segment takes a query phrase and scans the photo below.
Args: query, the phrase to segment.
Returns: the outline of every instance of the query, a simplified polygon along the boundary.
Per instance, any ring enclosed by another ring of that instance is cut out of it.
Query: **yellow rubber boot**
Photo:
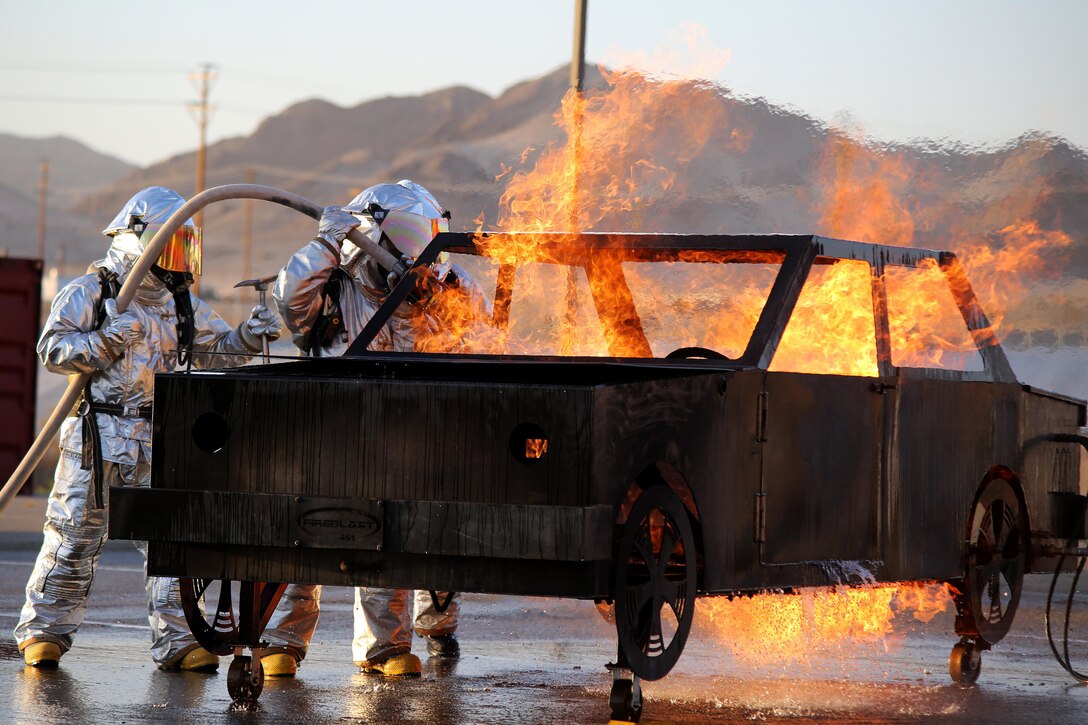
[[[34,642],[23,649],[23,654],[26,665],[42,668],[50,668],[57,667],[62,653],[59,645],[48,641]]]
[[[422,671],[421,661],[416,655],[408,653],[393,656],[379,662],[365,662],[357,663],[363,673],[380,674],[387,677],[411,677],[420,676]]]
[[[275,653],[261,657],[261,664],[264,677],[292,677],[296,675],[298,666],[298,662],[293,655],[286,653]]]
[[[193,649],[184,656],[178,664],[178,669],[185,671],[206,672],[215,671],[218,667],[219,661],[219,657],[198,646]]]

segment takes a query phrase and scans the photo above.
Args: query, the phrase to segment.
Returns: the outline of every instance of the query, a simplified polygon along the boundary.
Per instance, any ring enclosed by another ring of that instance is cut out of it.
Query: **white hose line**
[[[151,240],[128,275],[119,293],[116,301],[118,312],[126,310],[143,278],[160,255],[166,242],[194,214],[211,203],[233,199],[254,199],[276,203],[289,207],[316,219],[320,217],[323,207],[301,196],[269,186],[249,184],[231,184],[208,189],[193,197],[168,219]],[[55,437],[63,421],[78,401],[91,374],[69,375],[69,384],[58,404],[18,466],[0,491],[0,513],[6,508],[38,464]],[[347,237],[386,269],[394,269],[399,261],[392,254],[373,243],[354,228]]]

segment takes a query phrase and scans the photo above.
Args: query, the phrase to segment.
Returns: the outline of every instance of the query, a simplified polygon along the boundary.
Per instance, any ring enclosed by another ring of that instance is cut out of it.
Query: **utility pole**
[[[573,54],[570,72],[570,86],[579,92],[584,91],[584,62],[587,12],[588,0],[575,0],[575,17]]]
[[[42,160],[40,167],[39,192],[38,247],[37,254],[39,259],[45,261],[46,217],[49,163],[49,160]]]
[[[199,100],[188,104],[190,109],[195,112],[199,131],[199,142],[197,155],[196,176],[194,195],[202,192],[205,188],[206,154],[207,127],[211,108],[208,102],[211,85],[217,75],[212,64],[204,63],[196,73],[189,75],[196,86],[199,96]],[[194,222],[198,227],[203,227],[203,210],[194,215]]]
[[[584,64],[587,6],[589,0],[575,0],[575,12],[572,59],[570,70],[570,86],[575,94],[575,103],[573,125],[571,132],[571,158],[573,182],[569,200],[569,228],[571,233],[577,232],[580,225],[578,206],[580,180],[579,175],[583,152],[583,116]],[[560,337],[560,355],[573,355],[579,309],[578,290],[578,269],[572,265],[567,270],[564,317]]]
[[[573,125],[571,134],[573,186],[570,199],[571,231],[576,231],[579,224],[577,205],[580,181],[579,172],[582,164],[583,148],[584,102],[584,79],[586,23],[588,0],[575,0],[575,13],[573,50],[570,71],[570,86],[575,94],[575,101]]]
[[[574,113],[573,126],[570,131],[570,156],[572,183],[570,190],[568,224],[571,234],[578,232],[579,225],[578,210],[579,185],[578,172],[582,164],[582,88],[585,71],[585,12],[590,0],[574,0],[574,46],[570,63],[570,89],[574,91]],[[559,355],[573,355],[578,327],[578,286],[579,276],[577,267],[567,267],[567,292],[565,296],[566,304],[559,335]]]

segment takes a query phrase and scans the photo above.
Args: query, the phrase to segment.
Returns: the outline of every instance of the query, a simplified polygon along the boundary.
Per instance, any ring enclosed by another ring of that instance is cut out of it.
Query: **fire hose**
[[[323,207],[301,196],[272,187],[250,184],[231,184],[208,189],[194,196],[171,216],[152,238],[128,275],[117,297],[116,302],[118,313],[126,310],[143,278],[160,255],[166,242],[191,217],[206,206],[215,202],[234,199],[253,199],[275,203],[294,209],[315,219],[320,217]],[[91,374],[70,375],[68,385],[59,402],[18,466],[0,491],[0,513],[4,510],[38,464],[57,433],[63,421],[78,401]],[[406,268],[403,262],[386,250],[372,242],[355,228],[346,237],[383,267],[402,275]]]
[[[1088,501],[1083,495],[1070,495],[1064,508],[1067,519],[1061,527],[1067,530],[1060,532],[1068,539],[1057,560],[1053,577],[1048,592],[1044,617],[1045,631],[1052,652],[1059,665],[1078,681],[1083,683],[1088,682],[1088,674],[1078,671],[1072,664],[1069,649],[1070,624],[1072,617],[1072,607],[1082,573],[1088,560],[1088,548],[1078,546],[1079,540],[1085,535],[1085,520]],[[1073,570],[1068,596],[1064,608],[1064,620],[1062,624],[1062,646],[1060,652],[1056,643],[1052,625],[1052,611],[1055,591],[1067,558],[1077,559],[1077,563]],[[1088,450],[1088,437],[1081,435],[1058,434],[1050,437],[1053,441],[1076,443]]]
[[[1047,638],[1052,652],[1059,665],[1078,681],[1083,683],[1088,681],[1088,674],[1080,672],[1073,667],[1069,652],[1069,633],[1072,614],[1072,606],[1079,581],[1088,557],[1088,551],[1071,554],[1080,560],[1075,568],[1064,610],[1064,621],[1062,625],[1062,647],[1060,653],[1056,644],[1052,627],[1052,608],[1055,590],[1067,555],[1063,553],[1059,558],[1054,575],[1048,593],[1044,618]]]

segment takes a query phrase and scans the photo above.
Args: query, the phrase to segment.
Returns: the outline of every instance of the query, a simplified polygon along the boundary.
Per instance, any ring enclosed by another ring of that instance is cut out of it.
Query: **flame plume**
[[[811,654],[827,650],[828,646],[849,642],[888,643],[888,637],[894,632],[896,619],[910,617],[927,623],[940,613],[953,610],[951,593],[947,585],[932,583],[908,583],[893,585],[807,589],[792,594],[770,593],[749,596],[701,598],[696,609],[698,621],[713,631],[739,661],[758,664],[803,660]]]
[[[759,140],[758,131],[734,120],[720,88],[700,80],[653,77],[641,71],[603,71],[607,87],[582,94],[567,92],[554,119],[567,141],[526,151],[517,165],[501,169],[505,185],[494,230],[519,234],[487,237],[480,217],[476,246],[499,269],[494,276],[515,275],[510,309],[519,310],[502,332],[478,318],[465,294],[441,289],[427,302],[437,324],[419,334],[419,349],[504,354],[660,356],[680,346],[705,346],[733,358],[743,352],[782,259],[732,260],[738,264],[689,264],[711,260],[696,253],[648,272],[633,264],[622,264],[623,276],[588,275],[578,266],[564,265],[540,235],[592,231],[661,231],[661,208],[685,199],[692,166],[746,153]],[[1017,193],[988,199],[986,189],[975,189],[959,207],[934,195],[950,186],[951,172],[925,160],[920,150],[881,148],[855,133],[820,128],[826,141],[807,185],[815,234],[857,241],[913,247],[922,238],[926,246],[956,251],[994,327],[981,335],[999,335],[1005,320],[1030,293],[1025,280],[1054,275],[1072,240],[1062,231],[1045,228],[1033,215],[1034,204]],[[886,266],[881,279],[864,261],[821,262],[814,267],[772,361],[772,370],[876,376],[876,288],[886,289],[893,365],[969,369],[979,363],[975,344],[954,302],[947,273],[934,263],[912,268]],[[884,641],[908,612],[923,622],[952,608],[946,585],[904,583],[702,600],[697,610],[741,659],[796,659],[833,641]],[[629,323],[617,312],[633,300],[650,345],[629,344],[614,332]],[[733,199],[731,188],[711,188],[702,193]],[[725,63],[728,53],[711,53],[711,65]],[[667,231],[706,231],[693,219],[691,227]]]

